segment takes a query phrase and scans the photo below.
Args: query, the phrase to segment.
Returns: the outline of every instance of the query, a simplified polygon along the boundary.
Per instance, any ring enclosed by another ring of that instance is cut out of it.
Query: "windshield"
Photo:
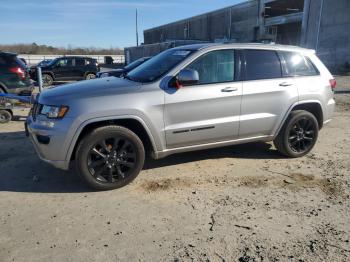
[[[173,68],[189,56],[193,51],[189,50],[171,49],[159,54],[136,68],[127,74],[127,78],[133,81],[144,83],[155,81],[167,73]]]
[[[52,60],[47,63],[48,66],[54,65],[59,59],[60,58],[56,58]]]

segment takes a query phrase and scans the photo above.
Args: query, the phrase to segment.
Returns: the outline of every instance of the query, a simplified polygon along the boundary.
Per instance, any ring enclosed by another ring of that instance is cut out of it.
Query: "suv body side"
[[[46,100],[45,96],[39,99],[41,104],[62,104],[62,99],[71,107],[66,117],[62,120],[52,121],[56,124],[54,128],[43,128],[33,117],[28,117],[28,125],[35,141],[35,135],[45,135],[51,137],[51,145],[47,146],[34,141],[37,151],[42,158],[60,168],[67,169],[77,143],[89,126],[97,126],[113,122],[134,120],[140,123],[149,137],[155,158],[160,158],[175,153],[242,143],[253,141],[271,141],[278,133],[288,115],[295,107],[305,103],[318,103],[322,109],[323,121],[327,122],[330,118],[334,107],[334,101],[329,81],[332,77],[328,71],[312,52],[304,49],[286,48],[274,46],[248,45],[211,45],[204,48],[195,49],[194,54],[187,58],[172,69],[160,79],[150,83],[140,84],[124,79],[109,78],[90,81],[84,84],[85,91],[81,91],[79,84],[72,84],[50,91],[53,95]],[[211,83],[206,82],[200,85],[188,86],[176,90],[171,84],[174,78],[180,71],[207,54],[230,49],[235,58],[230,61],[223,60],[219,63],[235,63],[229,67],[234,71],[233,76],[223,82]],[[271,79],[263,79],[253,80],[247,77],[247,49],[274,52],[280,68],[280,76],[275,76]],[[284,76],[283,60],[278,53],[285,51],[296,52],[308,57],[317,68],[320,74],[316,76]],[[44,116],[37,116],[39,120],[45,121]]]

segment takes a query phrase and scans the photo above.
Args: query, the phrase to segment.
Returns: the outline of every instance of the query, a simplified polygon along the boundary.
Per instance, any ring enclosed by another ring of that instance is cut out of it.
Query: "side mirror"
[[[195,84],[199,82],[199,74],[196,70],[190,69],[184,69],[179,72],[177,79],[178,84],[181,86],[191,85]]]

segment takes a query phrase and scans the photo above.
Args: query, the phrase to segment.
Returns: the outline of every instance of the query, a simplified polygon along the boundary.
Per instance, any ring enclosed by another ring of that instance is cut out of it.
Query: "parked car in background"
[[[56,81],[68,81],[83,80],[87,80],[95,78],[100,69],[96,59],[94,59],[87,57],[61,57],[53,60],[49,63],[41,67],[42,73],[42,77],[44,86],[51,86]],[[30,70],[30,75],[33,80],[37,80],[37,68],[33,66]]]
[[[123,78],[108,78],[57,87],[42,93],[27,120],[27,129],[40,157],[47,162],[59,168],[68,169],[71,161],[75,160],[76,170],[91,187],[101,190],[115,189],[126,185],[136,178],[143,167],[146,153],[158,159],[172,154],[191,151],[251,142],[267,142],[274,141],[275,146],[282,155],[294,158],[304,156],[312,150],[318,138],[319,130],[330,121],[335,107],[334,90],[336,83],[333,77],[317,56],[313,50],[287,46],[254,44],[203,44],[175,48],[164,51],[130,72]]]
[[[125,75],[129,72],[131,71],[142,64],[150,59],[152,57],[144,57],[135,61],[124,67],[125,68],[110,70],[112,71],[99,72],[96,77],[99,78],[114,76],[115,77],[121,77]]]
[[[31,82],[28,70],[26,66],[21,59],[19,59],[15,53],[3,52],[0,51],[0,93],[6,93],[22,95],[30,95],[32,90],[33,86]]]
[[[23,58],[18,58],[27,66],[28,65],[26,60]]]

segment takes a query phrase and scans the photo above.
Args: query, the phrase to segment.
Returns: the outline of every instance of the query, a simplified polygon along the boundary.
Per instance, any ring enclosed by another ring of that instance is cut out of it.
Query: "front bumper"
[[[53,127],[48,127],[42,124],[44,120],[40,121],[34,121],[31,115],[29,115],[25,124],[26,134],[30,139],[33,144],[35,149],[40,159],[49,164],[57,168],[64,170],[68,170],[70,162],[65,159],[66,153],[64,144],[65,136],[66,132],[57,126]],[[37,139],[41,137],[49,137],[49,144],[42,143]],[[55,123],[54,121],[51,122]]]

